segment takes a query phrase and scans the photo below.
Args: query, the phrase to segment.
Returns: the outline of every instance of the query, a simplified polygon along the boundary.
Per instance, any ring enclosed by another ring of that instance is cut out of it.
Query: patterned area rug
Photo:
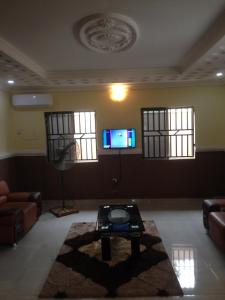
[[[144,221],[145,230],[141,242],[141,254],[139,258],[131,258],[131,250],[130,241],[124,237],[120,237],[116,236],[111,239],[111,246],[112,260],[108,262],[101,260],[101,243],[98,232],[95,231],[95,223],[74,223],[71,227],[65,241],[44,285],[39,297],[44,298],[61,298],[128,297],[172,296],[178,296],[183,295],[182,290],[180,286],[164,248],[156,227],[154,221]]]

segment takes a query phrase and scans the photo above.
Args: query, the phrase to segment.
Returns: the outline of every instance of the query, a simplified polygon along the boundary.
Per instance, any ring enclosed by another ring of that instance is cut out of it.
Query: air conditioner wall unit
[[[12,105],[15,107],[45,107],[52,106],[53,104],[53,100],[52,95],[48,94],[16,94],[12,96]]]

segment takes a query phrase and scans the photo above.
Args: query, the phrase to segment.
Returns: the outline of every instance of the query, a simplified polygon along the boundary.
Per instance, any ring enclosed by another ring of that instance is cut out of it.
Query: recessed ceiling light
[[[217,71],[216,76],[219,77],[223,76],[223,73],[222,72],[218,72]]]
[[[8,80],[7,83],[11,85],[12,85],[16,82],[13,80]]]

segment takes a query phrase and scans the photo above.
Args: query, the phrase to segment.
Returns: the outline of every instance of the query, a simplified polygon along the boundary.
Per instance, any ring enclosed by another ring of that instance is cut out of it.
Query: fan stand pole
[[[60,170],[60,178],[61,190],[62,204],[63,209],[65,209],[65,196],[64,181],[64,171],[62,170]]]

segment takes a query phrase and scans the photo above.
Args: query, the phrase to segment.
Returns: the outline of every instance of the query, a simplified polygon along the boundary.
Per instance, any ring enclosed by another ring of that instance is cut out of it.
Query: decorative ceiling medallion
[[[137,26],[130,18],[117,14],[106,14],[108,15],[100,14],[95,14],[84,18],[80,21],[78,25],[79,37],[81,43],[88,48],[94,51],[103,53],[107,53],[118,52],[123,51],[131,47],[135,42],[137,38]]]

